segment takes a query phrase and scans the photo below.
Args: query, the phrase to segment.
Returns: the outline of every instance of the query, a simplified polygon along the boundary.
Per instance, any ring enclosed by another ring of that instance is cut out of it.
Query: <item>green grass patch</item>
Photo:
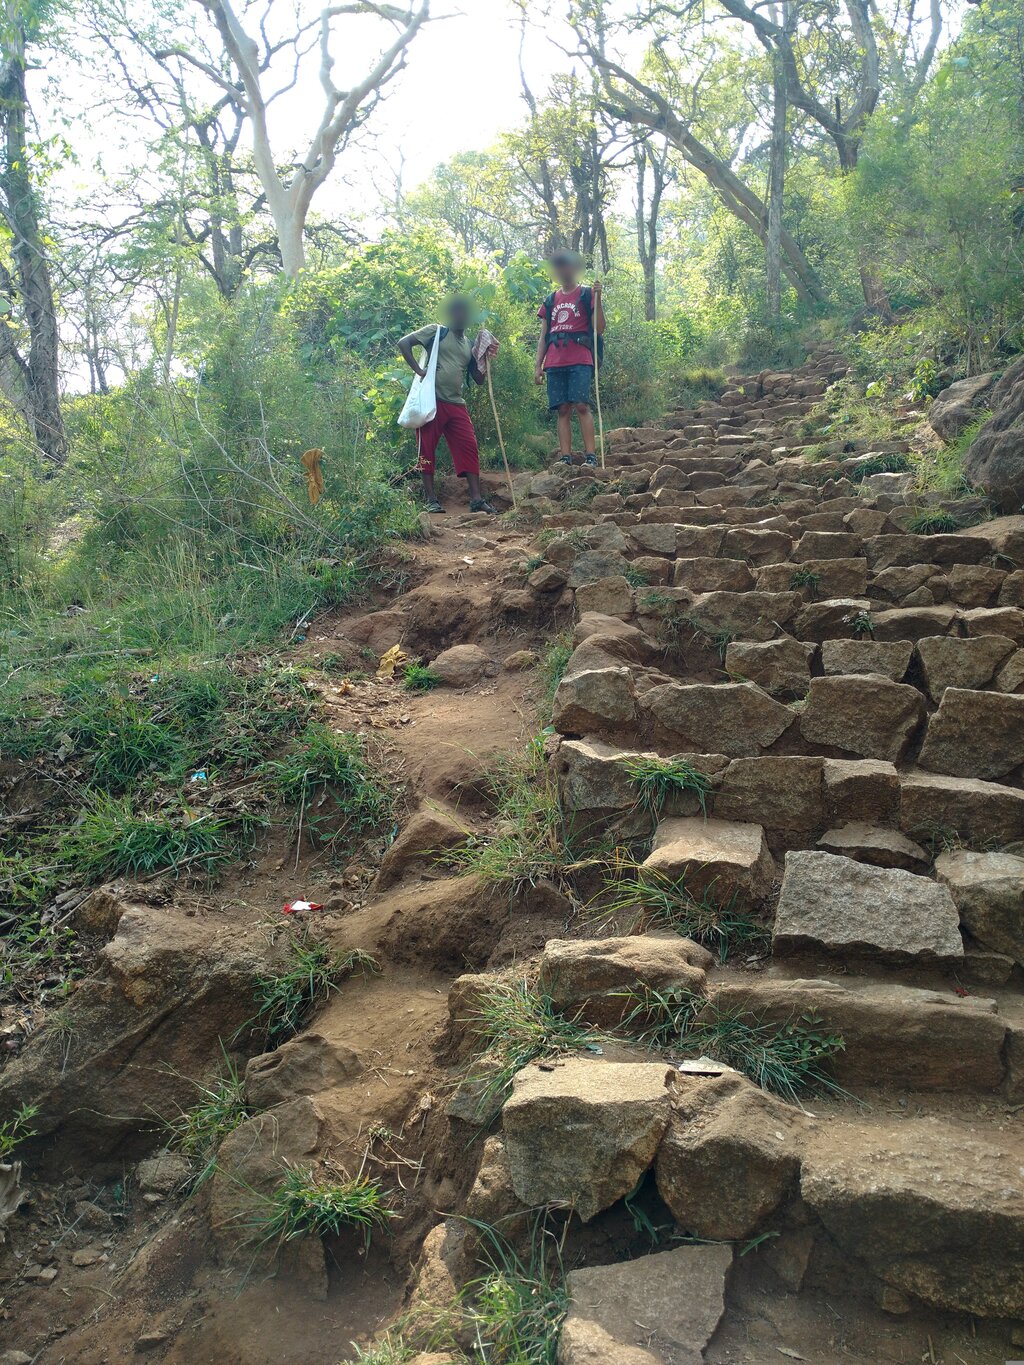
[[[821,576],[818,572],[805,568],[798,568],[790,577],[790,590],[807,589],[812,597],[817,596],[821,582]]]
[[[543,684],[542,715],[545,723],[550,719],[555,693],[564,675],[575,647],[571,638],[566,632],[557,636],[551,641],[541,659],[540,671]]]
[[[545,758],[542,735],[531,742],[524,754],[501,763],[489,784],[495,806],[495,817],[490,832],[470,837],[465,844],[445,854],[445,862],[463,873],[477,875],[487,882],[505,885],[513,895],[522,888],[546,879],[565,886],[574,875],[605,860],[612,846],[575,835],[564,818],[556,781]]]
[[[252,1239],[260,1244],[285,1242],[308,1236],[337,1236],[352,1228],[361,1234],[365,1248],[369,1248],[374,1232],[384,1230],[396,1213],[387,1206],[385,1193],[378,1181],[361,1175],[354,1178],[336,1179],[311,1167],[290,1169],[273,1192],[261,1198],[248,1224]]]
[[[471,1017],[472,1027],[482,1044],[481,1051],[468,1068],[466,1081],[478,1091],[478,1111],[483,1113],[501,1104],[510,1092],[514,1077],[523,1067],[536,1059],[576,1051],[596,1042],[599,1035],[587,1026],[566,1018],[554,1010],[549,998],[538,992],[524,980],[496,983],[481,994],[478,1007]]]
[[[369,1349],[354,1348],[356,1365],[408,1365],[423,1353],[435,1353],[470,1365],[555,1365],[561,1326],[569,1307],[557,1243],[538,1218],[525,1256],[514,1250],[496,1227],[474,1220],[466,1220],[480,1248],[486,1271],[463,1287],[453,1302],[441,1308],[422,1304],[413,1308]]]
[[[914,514],[910,519],[907,526],[908,533],[927,535],[951,533],[956,533],[962,529],[962,524],[956,516],[946,511],[924,509]]]
[[[339,954],[332,951],[328,945],[303,933],[294,935],[289,945],[287,960],[281,969],[258,979],[256,986],[257,1015],[252,1023],[264,1036],[269,1047],[277,1047],[305,1025],[318,1007],[328,999],[354,971],[370,972],[379,970],[373,958],[357,949]]]
[[[695,796],[703,816],[707,816],[707,798],[711,790],[711,779],[684,759],[662,759],[640,755],[628,759],[624,766],[631,783],[637,791],[638,800],[654,821],[658,819],[667,801],[673,797],[687,794]]]
[[[862,460],[842,471],[844,477],[854,484],[862,483],[865,479],[875,474],[909,472],[912,468],[911,461],[905,453],[882,453]]]
[[[424,692],[432,690],[441,684],[442,678],[428,667],[417,664],[412,664],[406,667],[403,676],[403,685],[407,690],[415,692]]]
[[[843,1039],[810,1012],[781,1023],[723,1008],[687,993],[661,993],[647,990],[636,993],[636,1003],[624,1029],[635,1028],[642,1041],[658,1049],[684,1050],[688,1056],[706,1055],[743,1073],[762,1089],[795,1103],[806,1093],[844,1093],[832,1075],[831,1060],[846,1047]]]
[[[163,871],[210,876],[237,853],[238,838],[235,826],[211,812],[193,813],[185,804],[176,809],[139,810],[128,796],[111,797],[100,791],[87,794],[77,822],[54,836],[61,864],[87,883],[122,875],[140,877]]]
[[[394,795],[367,761],[364,742],[352,733],[336,732],[322,722],[310,722],[282,758],[265,762],[258,775],[267,782],[270,793],[294,809],[293,825],[305,831],[314,847],[327,842],[339,853],[348,849],[359,839],[391,825],[394,813]],[[324,806],[325,798],[330,798],[330,805]]]
[[[770,943],[770,935],[765,926],[738,907],[736,894],[723,898],[716,895],[714,885],[695,895],[687,890],[684,879],[674,877],[663,871],[631,862],[620,866],[615,877],[607,880],[601,902],[603,918],[633,914],[638,921],[651,928],[669,929],[717,953],[721,963],[737,951],[765,953]]]

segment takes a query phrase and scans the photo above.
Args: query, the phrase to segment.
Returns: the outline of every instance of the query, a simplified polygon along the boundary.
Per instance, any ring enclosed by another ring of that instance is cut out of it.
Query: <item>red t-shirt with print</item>
[[[587,333],[592,325],[582,304],[583,285],[577,285],[574,290],[567,292],[560,290],[555,292],[552,305],[550,326],[548,330],[549,341],[544,360],[544,369],[576,365],[594,365],[592,349],[578,342],[570,342],[557,345],[551,344],[551,339],[559,334]],[[545,320],[547,311],[542,303],[538,311],[538,317]]]

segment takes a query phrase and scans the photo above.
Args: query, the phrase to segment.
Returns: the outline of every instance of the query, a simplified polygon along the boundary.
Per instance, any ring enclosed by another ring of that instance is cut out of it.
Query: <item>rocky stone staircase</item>
[[[893,446],[810,460],[786,432],[845,369],[839,356],[821,351],[797,372],[742,378],[716,403],[672,410],[660,424],[611,432],[606,470],[560,467],[533,478],[529,493],[544,509],[543,563],[530,576],[530,592],[574,611],[573,652],[554,700],[551,758],[572,829],[628,843],[638,830],[634,765],[643,757],[682,762],[702,777],[703,793],[668,798],[643,867],[685,883],[688,892],[762,917],[772,936],[767,958],[705,964],[707,997],[719,1007],[759,1022],[813,1018],[844,1039],[835,1077],[847,1093],[784,1125],[769,1101],[729,1116],[733,1081],[689,1075],[673,1078],[667,1130],[639,1144],[681,1226],[707,1238],[754,1236],[770,1207],[782,1220],[782,1247],[804,1247],[809,1226],[822,1226],[842,1252],[877,1278],[880,1303],[898,1313],[913,1301],[988,1318],[1024,1317],[1024,1001],[1020,993],[1024,932],[1024,518],[987,519],[952,533],[914,534],[908,529],[919,506],[912,473],[857,471]],[[580,1203],[572,1144],[535,1164],[546,1141],[545,1108],[566,1117],[600,1090],[608,1106],[640,1106],[644,1086],[661,1088],[652,1068],[590,1061],[521,1077],[504,1125],[518,1195]],[[672,1360],[679,1345],[641,1348],[635,1332],[573,1312],[559,1360]],[[646,963],[622,965],[620,986],[661,984],[672,975],[673,943],[651,937]],[[625,1170],[587,1211],[590,1217],[637,1179],[619,1128],[606,1139]],[[589,980],[577,954],[558,979]],[[585,1014],[595,991],[565,989]],[[976,502],[945,505],[971,522]],[[608,1293],[626,1292],[609,1269]],[[702,1114],[696,1136],[688,1110]]]

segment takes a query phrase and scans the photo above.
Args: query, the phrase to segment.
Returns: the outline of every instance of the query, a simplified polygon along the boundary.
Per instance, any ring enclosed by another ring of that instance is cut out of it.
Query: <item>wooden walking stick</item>
[[[494,393],[491,369],[491,359],[490,355],[485,355],[484,365],[490,401],[513,507],[517,509],[517,501],[504,441]],[[477,339],[476,346],[480,346],[482,341],[489,346],[494,339],[489,332],[481,331]]]
[[[601,469],[605,469],[605,447],[601,406],[598,349],[597,308],[592,306],[593,350],[595,391],[598,425],[598,431]]]

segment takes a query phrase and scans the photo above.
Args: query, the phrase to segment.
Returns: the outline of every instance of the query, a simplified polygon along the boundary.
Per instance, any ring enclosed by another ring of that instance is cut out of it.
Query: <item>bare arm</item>
[[[543,381],[543,364],[547,347],[547,330],[545,326],[538,340],[535,359],[535,380],[538,385]]]
[[[408,365],[418,377],[424,378],[426,371],[415,359],[413,353],[413,345],[423,345],[413,334],[408,334],[400,339],[397,344],[399,352]]]

